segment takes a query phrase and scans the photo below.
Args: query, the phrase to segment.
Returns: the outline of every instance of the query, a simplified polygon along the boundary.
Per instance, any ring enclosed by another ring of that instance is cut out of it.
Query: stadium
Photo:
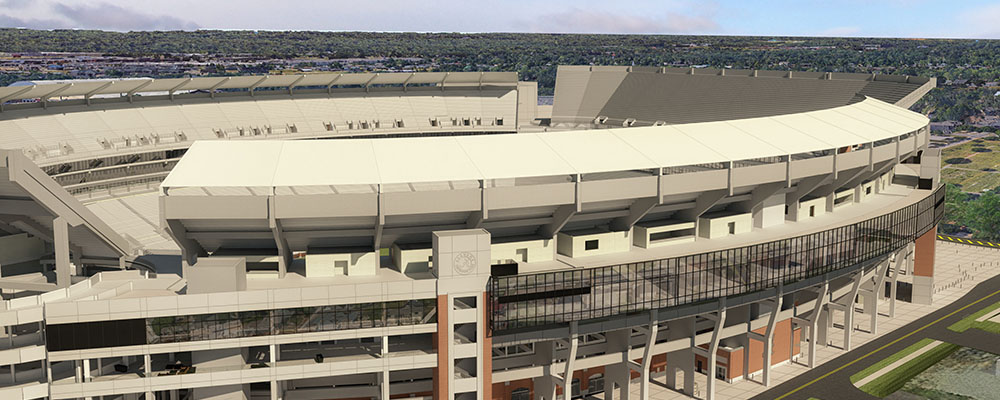
[[[651,380],[688,395],[715,400],[717,381],[755,380],[769,386],[774,366],[795,361],[813,367],[817,349],[839,334],[847,351],[859,320],[875,333],[881,314],[892,315],[897,300],[929,305],[933,293],[936,226],[943,213],[939,150],[929,149],[929,119],[907,109],[936,85],[933,78],[887,75],[694,68],[559,66],[552,105],[539,105],[537,84],[507,72],[327,73],[284,75],[40,82],[0,88],[0,282],[5,345],[0,346],[0,397],[7,399],[486,399],[629,398],[629,384],[639,384],[641,398],[649,398]]]

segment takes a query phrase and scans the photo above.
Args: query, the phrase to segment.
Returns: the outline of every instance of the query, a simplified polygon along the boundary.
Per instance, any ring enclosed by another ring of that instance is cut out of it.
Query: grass
[[[982,170],[989,169],[1000,171],[1000,141],[982,140],[975,140],[944,149],[942,153],[941,160],[956,159],[968,159],[972,162],[964,164],[958,164],[951,166],[947,163],[943,163],[942,178],[944,182],[962,185],[964,192],[980,192],[985,189],[993,189],[1000,185],[1000,172],[988,172]]]
[[[964,332],[972,327],[993,333],[1000,333],[1000,324],[988,321],[977,322],[976,319],[992,312],[1000,308],[1000,302],[997,302],[976,312],[949,326],[948,329],[957,332]]]
[[[970,192],[981,192],[986,189],[993,189],[1000,186],[1000,173],[996,172],[977,171],[971,171],[963,169],[951,168],[946,168],[941,170],[941,178],[943,182],[951,183],[961,185],[963,191]],[[957,167],[965,168],[965,166],[959,166]]]
[[[860,388],[863,391],[877,397],[885,397],[895,392],[904,386],[905,383],[917,375],[954,352],[960,348],[960,346],[948,343],[942,343],[929,350],[894,369],[878,377]]]
[[[886,358],[851,376],[850,381],[854,383],[876,372],[898,360],[908,355],[933,342],[933,339],[926,338]]]

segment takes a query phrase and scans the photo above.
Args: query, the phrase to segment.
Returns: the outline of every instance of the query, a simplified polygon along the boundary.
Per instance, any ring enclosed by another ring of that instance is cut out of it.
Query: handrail
[[[487,285],[487,311],[490,333],[611,317],[651,309],[666,308],[759,291],[818,276],[880,258],[905,246],[934,227],[942,217],[945,191],[940,187],[928,196],[915,203],[887,214],[852,224],[809,234],[741,247],[676,257],[582,269],[569,269],[489,278]]]

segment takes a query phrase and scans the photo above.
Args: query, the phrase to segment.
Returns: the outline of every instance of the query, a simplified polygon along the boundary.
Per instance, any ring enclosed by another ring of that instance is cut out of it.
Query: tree
[[[969,195],[962,191],[960,187],[954,184],[948,183],[946,186],[946,194],[945,211],[941,227],[943,232],[950,234],[956,233],[960,230],[962,226],[967,225],[967,220],[969,205]]]
[[[966,213],[969,225],[974,231],[973,237],[978,239],[993,240],[1000,240],[1000,195],[993,192],[986,192],[979,197],[976,201],[969,203],[968,209]]]

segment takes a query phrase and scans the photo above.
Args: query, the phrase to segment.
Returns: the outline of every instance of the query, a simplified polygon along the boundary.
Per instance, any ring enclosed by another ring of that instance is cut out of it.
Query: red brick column
[[[492,400],[492,338],[488,336],[489,328],[489,321],[488,308],[485,303],[491,300],[485,291],[482,297],[484,303],[479,305],[483,312],[483,334],[482,332],[483,342],[482,344],[483,348],[482,355],[483,373],[482,379],[483,385],[482,387],[483,395],[482,399]]]
[[[449,353],[448,332],[449,328],[448,319],[448,307],[449,307],[447,295],[439,295],[437,299],[437,333],[433,334],[432,340],[437,354],[438,365],[433,371],[433,399],[444,399],[448,398],[448,384],[450,380],[447,375],[448,373]]]
[[[915,244],[913,273],[917,276],[923,276],[930,277],[934,276],[934,265],[936,244],[937,228],[935,227],[916,239]]]

